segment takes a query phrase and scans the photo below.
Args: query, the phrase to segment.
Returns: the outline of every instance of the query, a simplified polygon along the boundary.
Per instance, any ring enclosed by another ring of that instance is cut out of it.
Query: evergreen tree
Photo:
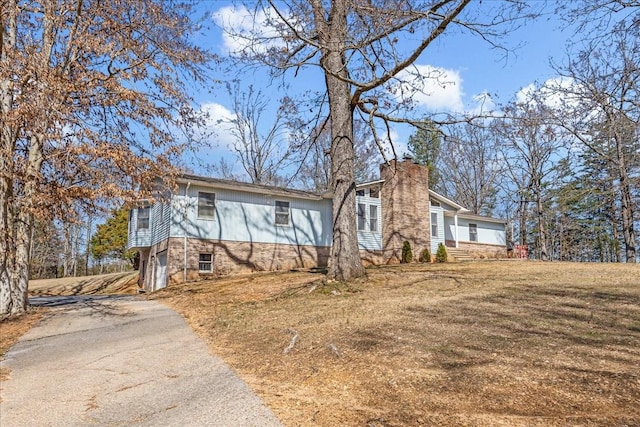
[[[109,219],[103,224],[98,226],[96,232],[92,237],[90,243],[90,251],[95,260],[101,261],[108,258],[112,258],[133,263],[136,251],[126,250],[128,227],[128,210],[123,207],[114,211]]]
[[[447,261],[447,252],[445,246],[441,243],[439,243],[438,246],[436,254],[436,262],[441,263],[443,263]]]
[[[439,180],[440,176],[436,165],[440,155],[441,143],[441,134],[433,122],[428,121],[423,127],[418,128],[415,134],[410,136],[408,142],[408,148],[413,157],[416,162],[429,168],[429,187],[435,189],[439,184]]]

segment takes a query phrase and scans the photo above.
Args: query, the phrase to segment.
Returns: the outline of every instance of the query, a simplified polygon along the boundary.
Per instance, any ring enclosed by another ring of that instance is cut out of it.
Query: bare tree
[[[269,0],[256,2],[254,18],[265,15],[266,33],[263,25],[258,31],[242,33],[227,27],[231,34],[248,42],[239,54],[240,58],[268,64],[275,72],[296,71],[305,66],[317,66],[325,80],[331,135],[331,190],[333,194],[333,238],[328,275],[330,279],[347,280],[364,274],[359,253],[356,234],[354,168],[355,157],[353,127],[354,114],[362,115],[369,122],[376,142],[381,148],[385,140],[391,141],[389,122],[406,121],[412,104],[412,94],[424,88],[424,80],[438,78],[433,74],[425,74],[413,65],[423,52],[451,26],[491,41],[501,35],[506,25],[521,15],[528,2],[515,1],[498,3],[484,2],[470,7],[471,0],[432,1],[385,0],[365,2],[358,0],[290,0],[282,2]],[[379,128],[386,132],[387,138],[378,137]]]
[[[228,120],[232,127],[231,133],[235,139],[232,148],[249,178],[250,182],[257,184],[281,185],[288,180],[282,175],[292,155],[289,145],[289,138],[282,108],[274,114],[269,114],[268,107],[270,103],[260,90],[256,91],[251,84],[246,91],[241,90],[240,82],[237,80],[228,85],[228,91],[233,100],[233,117]],[[266,133],[262,131],[267,113],[270,123],[266,127]]]
[[[191,45],[188,39],[192,26],[189,4],[183,2],[148,0],[113,1],[49,0],[34,1],[4,0],[1,8],[0,104],[0,316],[19,314],[26,309],[30,240],[35,218],[63,217],[73,200],[100,201],[136,197],[141,194],[149,194],[157,184],[156,177],[172,178],[172,160],[181,150],[170,131],[181,128],[187,130],[195,118],[187,85],[202,76],[203,66],[210,59],[206,53]]]
[[[549,260],[548,239],[546,220],[546,205],[548,185],[553,179],[560,156],[560,149],[563,142],[557,128],[552,125],[545,106],[531,99],[521,103],[515,102],[506,108],[507,119],[502,119],[496,128],[500,133],[503,143],[503,157],[507,166],[506,171],[511,183],[515,184],[514,194],[518,207],[520,244],[527,244],[527,223],[530,206],[533,205],[536,221],[536,249],[541,260]]]
[[[581,41],[587,38],[592,41],[608,37],[611,29],[616,27],[626,30],[632,30],[640,24],[640,0],[582,0],[567,2],[568,1],[558,0],[558,12],[570,25],[577,24],[577,32],[580,36]]]
[[[300,154],[296,157],[300,163],[296,176],[297,180],[303,188],[316,191],[328,191],[330,183],[331,163],[330,155],[331,138],[327,119],[307,137],[298,142],[294,148]],[[379,165],[382,159],[376,146],[371,143],[372,135],[367,125],[358,120],[354,120],[354,150],[355,154],[354,179],[357,183],[369,181],[375,178],[379,172]]]
[[[491,215],[496,205],[500,179],[504,173],[504,166],[500,154],[500,144],[498,133],[489,125],[477,126],[468,123],[448,127],[440,156],[441,183],[446,195],[477,214]]]

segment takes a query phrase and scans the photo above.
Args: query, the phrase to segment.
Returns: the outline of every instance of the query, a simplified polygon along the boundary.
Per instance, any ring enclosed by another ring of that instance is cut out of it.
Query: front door
[[[167,260],[167,251],[165,251],[158,253],[157,256],[155,276],[154,290],[162,289],[162,288],[166,287]]]

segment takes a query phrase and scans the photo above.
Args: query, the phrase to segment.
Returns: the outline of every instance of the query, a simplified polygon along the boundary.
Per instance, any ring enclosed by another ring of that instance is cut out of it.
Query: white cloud
[[[524,104],[530,101],[533,97],[536,91],[536,84],[532,83],[528,85],[521,88],[516,94],[516,102],[520,104]]]
[[[493,99],[490,94],[486,91],[480,93],[473,96],[473,100],[475,104],[468,112],[474,115],[489,114],[494,111],[495,103]]]
[[[199,130],[198,135],[203,140],[205,145],[212,149],[218,148],[228,152],[231,149],[235,140],[232,134],[233,125],[229,122],[235,118],[235,114],[221,104],[213,103],[203,103],[199,111],[205,116],[205,125]]]
[[[537,85],[532,83],[520,89],[516,94],[516,102],[522,104],[536,104],[541,100],[545,106],[553,109],[557,109],[568,105],[572,106],[577,104],[576,94],[580,94],[580,88],[573,79],[566,77],[556,77],[547,80],[541,85]]]
[[[250,11],[244,6],[224,6],[211,15],[212,20],[223,30],[222,36],[224,53],[235,55],[251,50],[255,52],[263,52],[270,47],[282,45],[283,43],[276,29],[270,24],[274,19],[262,10],[255,12]]]
[[[398,74],[398,78],[401,82],[398,88],[398,99],[403,100],[410,99],[417,104],[433,111],[439,111],[460,112],[464,110],[464,105],[462,100],[464,93],[462,86],[463,80],[458,71],[427,65],[415,65],[411,68],[405,70]]]

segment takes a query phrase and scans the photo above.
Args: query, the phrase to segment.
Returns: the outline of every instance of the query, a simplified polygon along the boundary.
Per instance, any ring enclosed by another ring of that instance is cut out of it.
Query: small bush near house
[[[436,262],[443,263],[447,261],[447,254],[445,246],[441,243],[439,243],[438,248],[436,254]]]
[[[411,262],[413,258],[412,250],[409,242],[408,241],[404,241],[402,249],[401,263],[411,263]]]
[[[422,250],[419,257],[419,262],[424,263],[430,263],[431,261],[431,256],[430,252],[428,248],[426,248]]]

